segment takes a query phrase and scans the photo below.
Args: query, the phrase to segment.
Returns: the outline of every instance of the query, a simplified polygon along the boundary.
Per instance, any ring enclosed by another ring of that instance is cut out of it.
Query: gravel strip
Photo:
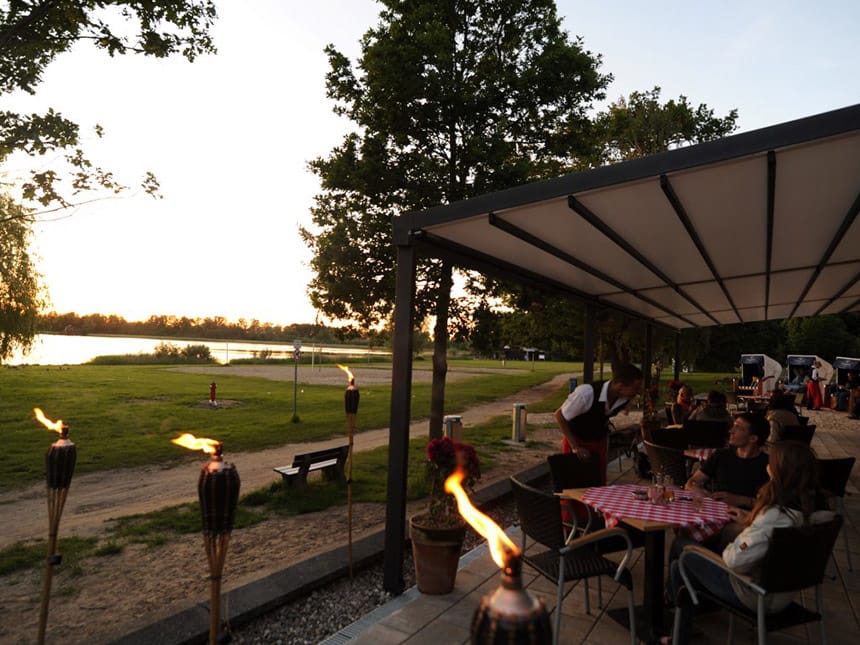
[[[383,565],[380,563],[357,573],[351,581],[347,578],[337,581],[313,591],[306,597],[288,604],[247,624],[232,630],[233,642],[242,645],[312,645],[324,640],[389,601],[393,596],[383,590]],[[515,505],[511,496],[506,497],[482,510],[502,527],[508,527],[518,522]],[[484,539],[469,528],[464,543],[463,554],[484,543]],[[411,553],[407,553],[404,563],[404,576],[407,589],[415,584]]]

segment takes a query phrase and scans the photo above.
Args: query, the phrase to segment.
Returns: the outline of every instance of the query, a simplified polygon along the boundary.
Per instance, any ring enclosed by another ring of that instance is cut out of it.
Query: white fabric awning
[[[396,244],[414,244],[423,254],[447,258],[462,267],[539,284],[676,329],[860,310],[860,115],[860,104],[843,109],[662,154],[522,186],[393,219]]]

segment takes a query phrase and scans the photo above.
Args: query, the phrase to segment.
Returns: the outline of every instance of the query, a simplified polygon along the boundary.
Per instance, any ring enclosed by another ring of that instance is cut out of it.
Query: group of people
[[[680,422],[688,418],[723,420],[730,424],[728,446],[717,450],[690,477],[684,486],[725,502],[732,521],[703,545],[720,554],[728,567],[739,572],[752,573],[765,557],[772,532],[777,527],[807,525],[831,517],[817,484],[817,462],[813,450],[803,443],[781,440],[780,428],[799,423],[791,395],[774,395],[767,417],[745,411],[732,417],[726,408],[725,394],[711,392],[705,405],[695,407],[689,387],[683,386],[673,407],[673,420]],[[610,381],[579,385],[554,414],[563,436],[562,451],[575,453],[584,460],[595,454],[601,463],[602,485],[606,483],[606,448],[610,419],[626,407],[641,391],[644,375],[636,366],[626,365],[617,370]],[[694,563],[688,572],[694,581],[729,602],[755,610],[756,599],[730,579],[728,574],[703,559],[693,559]],[[679,536],[673,544],[670,557],[671,571],[667,601],[674,599],[682,583],[676,559],[691,540]],[[682,643],[688,638],[692,615],[681,609]],[[778,611],[786,606],[790,599],[777,595],[767,610]],[[676,405],[680,417],[674,417]]]

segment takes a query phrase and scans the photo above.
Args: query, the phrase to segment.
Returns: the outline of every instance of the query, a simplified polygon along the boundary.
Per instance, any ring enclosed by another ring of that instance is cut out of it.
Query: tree
[[[199,55],[216,51],[208,31],[217,17],[213,0],[121,0],[114,2],[103,0],[38,0],[31,2],[0,2],[0,97],[18,91],[34,94],[48,65],[80,41],[88,41],[111,56],[134,53],[160,58],[179,54],[192,61]],[[80,146],[79,125],[52,108],[43,114],[22,114],[0,109],[0,164],[16,151],[40,157],[50,153],[61,153],[71,178],[71,192],[64,191],[59,183],[63,175],[55,169],[32,171],[21,187],[24,199],[36,201],[44,207],[54,203],[64,208],[81,192],[100,189],[119,193],[126,188],[109,170],[96,166],[85,154]],[[146,173],[141,186],[151,194],[157,192],[158,184],[152,173]],[[102,136],[102,129],[95,125],[96,134]]]
[[[17,347],[26,350],[31,347],[35,333],[37,316],[44,304],[44,291],[28,251],[31,232],[31,220],[21,206],[17,204],[7,195],[0,193],[0,362],[9,358]]]
[[[300,231],[314,255],[311,264],[315,274],[308,291],[314,306],[330,317],[355,319],[367,327],[387,321],[392,304],[395,261],[390,222],[392,216],[559,174],[577,163],[578,157],[592,155],[588,110],[611,78],[598,72],[600,58],[585,50],[580,39],[573,41],[561,30],[553,0],[384,0],[379,23],[364,35],[357,73],[348,59],[331,45],[326,49],[331,67],[326,79],[328,96],[335,102],[334,111],[350,119],[357,129],[327,156],[309,163],[323,185],[312,212],[314,228]],[[422,263],[418,271],[417,313],[420,318],[435,310],[433,377],[430,436],[441,436],[452,268],[446,261]]]
[[[617,162],[654,154],[678,147],[721,138],[736,130],[737,110],[732,110],[724,117],[714,117],[714,111],[702,103],[694,109],[683,94],[676,100],[672,99],[660,104],[661,88],[656,86],[651,90],[645,92],[633,91],[628,98],[621,97],[595,119],[596,125],[605,144],[602,154],[602,162]]]
[[[215,51],[208,32],[216,17],[213,0],[121,0],[114,2],[103,0],[35,0],[31,2],[14,1],[0,3],[0,98],[18,91],[34,94],[48,65],[80,41],[87,41],[111,55],[137,53],[160,58],[180,54],[192,62],[198,55]],[[18,204],[6,193],[0,195],[0,234],[3,246],[2,270],[0,286],[0,360],[8,357],[16,346],[29,349],[35,332],[34,324],[43,300],[40,276],[36,273],[27,251],[34,211],[28,204],[39,204],[43,207],[66,208],[87,191],[105,190],[115,194],[127,189],[111,171],[95,165],[86,155],[80,144],[80,126],[51,107],[43,114],[24,114],[0,109],[0,165],[16,152],[36,157],[59,155],[63,169],[43,163],[17,186],[24,203]],[[147,172],[140,185],[151,195],[157,195],[158,183],[153,173]],[[94,125],[97,136],[104,134],[100,126]],[[70,180],[64,189],[63,178],[67,173]]]

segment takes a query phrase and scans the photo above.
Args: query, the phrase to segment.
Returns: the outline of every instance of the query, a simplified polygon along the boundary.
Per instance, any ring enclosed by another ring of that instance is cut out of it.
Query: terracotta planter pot
[[[438,527],[429,522],[429,517],[425,514],[411,517],[409,523],[417,586],[422,593],[431,594],[446,594],[451,592],[454,586],[462,547],[465,538],[466,524],[464,520],[454,527]]]

